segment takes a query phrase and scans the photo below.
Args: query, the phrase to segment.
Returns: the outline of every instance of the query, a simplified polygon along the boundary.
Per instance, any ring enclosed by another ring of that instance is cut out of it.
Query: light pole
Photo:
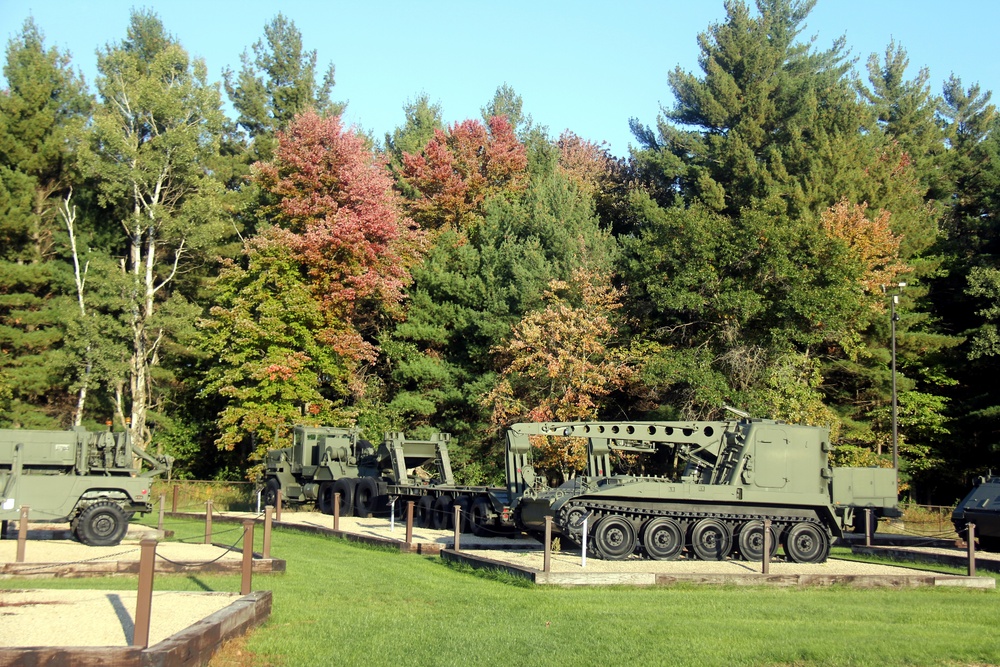
[[[906,282],[901,282],[889,287],[883,286],[883,291],[890,295],[891,349],[891,402],[892,454],[893,468],[898,471],[898,417],[897,394],[896,361],[896,323],[899,318],[896,309],[902,289],[906,287]]]

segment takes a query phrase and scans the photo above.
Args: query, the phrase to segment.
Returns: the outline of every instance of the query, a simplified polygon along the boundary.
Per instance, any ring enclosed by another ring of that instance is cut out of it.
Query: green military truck
[[[154,458],[132,444],[128,432],[92,431],[78,428],[68,431],[12,429],[0,430],[0,519],[5,530],[9,521],[19,519],[22,507],[29,507],[28,520],[32,522],[70,523],[74,536],[86,545],[107,546],[119,544],[126,533],[129,518],[134,514],[151,512],[150,489],[153,477],[168,470],[172,461],[171,457]],[[151,468],[143,472],[141,461],[146,461]]]

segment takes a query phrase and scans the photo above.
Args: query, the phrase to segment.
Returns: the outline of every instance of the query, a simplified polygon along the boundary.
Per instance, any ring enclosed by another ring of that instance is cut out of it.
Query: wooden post
[[[870,548],[871,544],[872,532],[871,518],[871,509],[866,507],[865,512],[865,546]]]
[[[151,615],[151,608],[155,563],[155,552],[157,541],[153,539],[143,539],[140,543],[141,549],[136,610],[133,637],[131,645],[143,648],[148,647]]]
[[[210,499],[206,501],[205,530],[204,544],[211,544],[212,530],[212,517],[213,501]]]
[[[241,595],[248,595],[251,591],[252,570],[254,525],[254,520],[246,520],[243,522],[244,528],[241,588]]]
[[[279,488],[276,493],[275,519],[277,521],[281,522],[282,502],[282,492]]]
[[[975,547],[975,523],[969,523],[967,530],[968,567],[968,577],[976,576]]]
[[[409,548],[412,546],[413,526],[413,518],[415,501],[407,501],[406,524],[406,533],[405,542]]]
[[[340,506],[340,495],[341,494],[337,493],[333,495],[333,530],[338,532],[339,528]]]
[[[453,522],[454,526],[454,551],[460,551],[460,538],[462,517],[461,516],[461,507],[456,503],[453,508],[454,510],[454,518]]]
[[[266,506],[265,510],[263,544],[263,559],[270,559],[272,519],[271,506]]]
[[[553,520],[551,516],[545,516],[545,530],[544,545],[543,568],[543,572],[549,573],[551,569],[551,547],[552,525]]]
[[[165,495],[161,493],[159,503],[158,530],[163,531],[165,508]]]
[[[25,554],[27,531],[28,518],[30,506],[24,504],[20,510],[16,555],[16,563],[23,563],[25,558]]]
[[[763,544],[762,567],[762,574],[766,575],[769,574],[770,555],[771,543],[771,520],[764,520],[763,525]]]
[[[177,513],[178,509],[179,486],[175,484],[173,487],[172,496],[172,508],[171,513]]]

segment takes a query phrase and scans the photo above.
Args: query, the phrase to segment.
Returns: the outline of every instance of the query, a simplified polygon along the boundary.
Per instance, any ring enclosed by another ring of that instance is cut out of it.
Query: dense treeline
[[[752,414],[833,427],[839,464],[891,465],[890,298],[896,293],[900,461],[908,495],[922,501],[951,502],[971,475],[996,466],[1000,401],[990,382],[1000,364],[999,122],[989,93],[952,76],[936,94],[924,69],[908,80],[906,50],[893,42],[858,72],[842,40],[822,50],[799,35],[812,1],[758,0],[756,8],[728,1],[725,18],[698,36],[701,72],[671,71],[668,85],[676,102],[655,119],[630,120],[638,146],[628,159],[613,158],[601,143],[535,125],[516,92],[503,84],[478,118],[449,123],[425,95],[405,106],[403,124],[386,137],[366,136],[341,123],[331,64],[321,76],[294,23],[279,14],[219,84],[149,10],[133,11],[126,37],[100,51],[94,92],[30,19],[8,45],[0,103],[0,426],[26,428],[96,427],[111,419],[141,443],[177,457],[181,475],[224,478],[252,477],[264,450],[296,422],[362,426],[367,433],[449,431],[456,437],[455,461],[464,482],[494,483],[501,460],[497,431],[510,421],[533,419],[703,419],[720,417],[728,403]],[[582,465],[581,453],[553,440],[538,455],[552,481],[572,476]],[[237,118],[223,112],[224,92]]]

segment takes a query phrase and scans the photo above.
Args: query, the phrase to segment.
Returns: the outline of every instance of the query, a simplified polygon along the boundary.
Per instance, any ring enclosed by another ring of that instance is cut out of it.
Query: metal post
[[[871,544],[872,535],[871,514],[871,508],[865,508],[865,546],[870,548]]]
[[[263,559],[270,559],[271,543],[271,536],[272,522],[271,507],[267,506],[265,509],[263,546]]]
[[[968,577],[976,576],[975,547],[975,524],[969,522],[967,532],[968,565]]]
[[[764,520],[763,525],[763,544],[762,567],[762,574],[766,575],[769,574],[770,555],[771,545],[771,520]]]
[[[415,502],[411,500],[407,502],[406,525],[406,533],[405,542],[409,548],[412,546],[413,536],[413,518]]]
[[[205,530],[204,544],[211,544],[212,530],[212,517],[213,501],[210,499],[206,501]]]
[[[278,489],[276,493],[275,519],[277,521],[281,522],[282,502],[282,490]]]
[[[29,505],[23,505],[20,510],[16,555],[16,563],[23,563],[25,558],[25,553],[28,518],[30,507]]]
[[[241,588],[241,595],[248,595],[251,591],[253,548],[254,520],[246,520],[243,522],[244,528]]]
[[[158,530],[163,531],[165,508],[165,495],[161,493],[159,503]]]
[[[340,504],[340,493],[333,494],[333,530],[339,530]]]
[[[460,543],[461,523],[462,519],[461,514],[461,508],[458,504],[454,504],[454,518],[453,522],[454,528],[454,551],[460,551]]]
[[[553,520],[551,516],[545,516],[545,532],[544,545],[543,572],[549,573],[551,569],[551,552],[552,522]]]
[[[893,468],[898,470],[898,420],[897,397],[896,366],[896,323],[897,319],[896,306],[899,298],[898,294],[893,294],[891,298],[891,376],[892,410],[891,416],[892,424],[892,446]]]
[[[175,484],[172,491],[172,506],[171,513],[177,513],[178,509],[179,486]]]
[[[141,548],[137,599],[133,637],[131,645],[143,648],[148,647],[151,615],[151,606],[155,565],[155,552],[157,541],[153,539],[143,539],[140,543]]]

